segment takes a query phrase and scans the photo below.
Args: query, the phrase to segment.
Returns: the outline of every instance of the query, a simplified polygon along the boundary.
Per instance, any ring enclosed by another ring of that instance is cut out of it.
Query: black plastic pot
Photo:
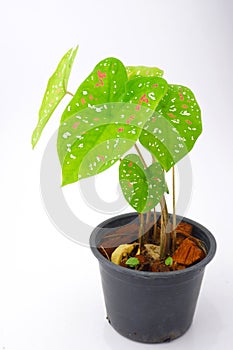
[[[97,248],[100,241],[107,232],[112,228],[122,226],[136,220],[138,214],[134,213],[117,216],[100,224],[92,233],[90,239],[90,245],[93,253],[99,262],[107,314],[107,318],[114,329],[122,335],[133,340],[146,343],[158,343],[172,340],[180,336],[186,332],[190,326],[192,322],[199,293],[205,267],[214,257],[216,249],[216,242],[214,237],[207,229],[196,222],[184,217],[182,220],[193,225],[193,235],[204,241],[208,252],[207,256],[200,262],[184,270],[168,272],[147,272],[131,270],[114,264],[109,261],[101,254]],[[177,216],[177,220],[182,219]]]

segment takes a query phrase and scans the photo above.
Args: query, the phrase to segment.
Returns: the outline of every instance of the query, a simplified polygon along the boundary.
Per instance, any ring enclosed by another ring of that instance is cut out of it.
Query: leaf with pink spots
[[[78,110],[75,106],[72,111],[71,104],[69,113],[65,112],[65,119],[61,122],[58,137],[58,151],[60,160],[62,167],[63,181],[63,185],[74,182],[87,177],[92,176],[105,170],[111,166],[123,156],[125,152],[131,148],[139,138],[143,125],[149,118],[160,101],[167,91],[167,84],[164,79],[156,77],[143,78],[139,77],[119,86],[116,94],[111,94],[112,88],[109,87],[114,83],[111,79],[108,83],[109,93],[100,96],[102,104],[89,104],[87,108],[77,106],[82,109]],[[88,78],[85,82],[85,91],[89,93],[91,90],[94,100],[93,82],[97,93],[102,86],[95,86],[98,82]],[[101,71],[101,79],[105,79],[108,73]],[[100,69],[98,64],[94,71],[98,73]],[[116,103],[111,101],[108,103],[103,101],[116,99]],[[81,87],[76,97],[84,90]],[[115,63],[115,58],[110,60]],[[67,144],[72,145],[67,147]]]
[[[109,168],[121,158],[135,143],[139,137],[143,126],[153,112],[150,108],[141,107],[141,110],[136,110],[134,104],[117,102],[101,105],[96,109],[84,109],[79,112],[60,124],[57,142],[58,153],[62,169],[62,184],[65,185],[97,174]]]
[[[194,95],[190,89],[186,87],[178,85],[169,85],[167,93],[161,100],[154,113],[146,123],[140,136],[140,143],[154,155],[163,168],[167,171],[175,164],[187,154],[190,152],[202,131],[201,113],[200,108],[196,100]]]
[[[77,113],[81,110],[87,108],[93,108],[93,106],[101,105],[101,104],[120,101],[120,97],[124,94],[125,90],[125,84],[127,80],[127,75],[126,70],[122,62],[115,58],[106,58],[97,64],[90,75],[87,77],[79,87],[63,113],[61,120],[62,123],[75,113]]]
[[[136,104],[135,109],[139,111],[141,107],[147,107],[153,110],[157,107],[160,101],[167,92],[167,82],[163,78],[157,77],[139,77],[136,79],[129,80],[126,84],[126,90],[125,94],[122,98],[123,102],[126,102]]]

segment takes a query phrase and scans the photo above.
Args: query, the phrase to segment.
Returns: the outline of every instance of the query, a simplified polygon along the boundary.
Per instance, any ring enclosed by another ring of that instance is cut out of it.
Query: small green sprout
[[[129,265],[129,267],[133,268],[139,265],[140,263],[139,259],[134,257],[130,257],[126,262],[127,265]]]
[[[170,255],[165,261],[165,265],[170,266],[172,266],[173,262],[173,259]]]

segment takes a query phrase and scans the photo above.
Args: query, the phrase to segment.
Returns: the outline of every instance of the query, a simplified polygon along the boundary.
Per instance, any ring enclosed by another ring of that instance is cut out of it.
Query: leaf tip
[[[64,173],[62,178],[61,187],[65,187],[67,185],[75,183],[76,182],[80,180],[77,178],[71,177],[68,175]]]
[[[74,59],[76,55],[79,48],[79,45],[77,45],[73,47],[69,50],[70,52],[70,56],[74,56],[73,55],[75,56],[73,57]]]
[[[38,141],[38,138],[36,136],[36,130],[37,132],[36,127],[32,134],[31,141],[32,149],[34,149]]]
[[[60,187],[62,188],[65,187],[68,183],[63,177],[62,180]]]

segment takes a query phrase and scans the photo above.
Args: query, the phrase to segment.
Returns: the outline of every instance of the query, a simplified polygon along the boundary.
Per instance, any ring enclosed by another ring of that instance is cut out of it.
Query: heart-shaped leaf
[[[109,103],[92,109],[88,108],[71,117],[61,124],[59,129],[57,147],[60,161],[62,168],[62,184],[65,185],[79,180],[80,179],[95,175],[105,170],[111,166],[122,157],[122,155],[132,147],[138,139],[144,124],[153,112],[148,108],[141,107],[140,110],[136,110],[134,104],[126,103]]]
[[[158,77],[162,77],[164,72],[160,69],[156,67],[137,66],[127,66],[126,68],[127,74],[129,79],[131,79],[139,77],[153,77],[157,76]]]
[[[70,49],[63,57],[59,63],[55,71],[49,80],[47,86],[42,102],[39,112],[39,116],[37,125],[32,135],[32,143],[33,149],[38,141],[44,128],[51,116],[54,111],[62,99],[65,95],[67,91],[67,86],[71,70],[75,57],[77,53],[78,47],[74,49]]]
[[[201,112],[193,93],[189,88],[178,85],[170,85],[167,92],[160,102],[155,112],[145,124],[142,132],[140,136],[140,143],[154,155],[163,168],[167,171],[191,150],[202,131]]]
[[[105,103],[114,102],[119,101],[121,96],[125,93],[125,84],[128,80],[126,70],[122,62],[115,58],[106,58],[97,64],[92,72],[84,81],[79,87],[76,92],[74,96],[69,103],[64,112],[61,119],[61,123],[68,119],[71,116],[83,109],[88,108]]]
[[[58,152],[62,168],[63,179],[62,183],[65,185],[79,180],[79,179],[95,175],[105,170],[111,166],[122,157],[122,155],[132,147],[139,137],[143,126],[150,116],[167,90],[167,84],[164,79],[155,77],[149,78],[140,78],[128,82],[124,85],[125,95],[120,99],[124,102],[113,103],[98,105],[90,105],[85,109],[81,109],[78,113],[74,107],[75,113],[61,123],[58,138]],[[93,80],[89,79],[85,84],[87,92],[89,84],[91,90]],[[112,91],[111,85],[109,81],[109,89]],[[115,98],[113,94],[111,99]],[[120,85],[119,89],[122,89]]]
[[[134,154],[127,155],[121,162],[119,169],[119,179],[122,191],[126,199],[131,206],[139,213],[144,213],[149,211],[156,206],[159,202],[162,196],[166,191],[167,188],[162,167],[156,162],[154,163],[145,170],[139,157]]]

